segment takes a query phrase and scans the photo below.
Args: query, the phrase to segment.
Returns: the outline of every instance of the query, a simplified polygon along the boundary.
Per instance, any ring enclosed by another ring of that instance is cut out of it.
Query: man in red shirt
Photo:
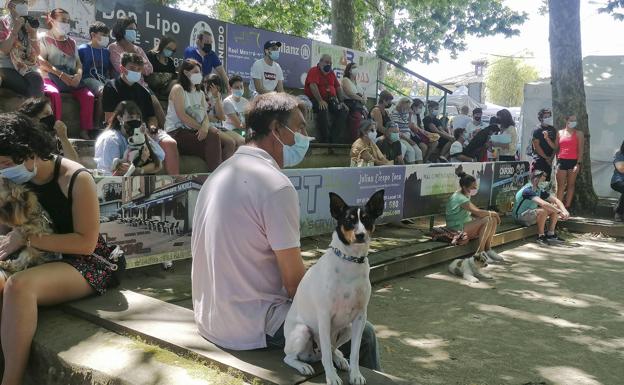
[[[316,125],[319,138],[320,143],[339,143],[347,137],[346,126],[346,122],[349,110],[344,101],[344,95],[339,82],[332,68],[332,59],[330,55],[324,54],[317,65],[309,70],[307,76],[304,90],[306,95],[311,99],[313,106],[313,110],[316,115]],[[330,114],[333,122],[330,131]]]

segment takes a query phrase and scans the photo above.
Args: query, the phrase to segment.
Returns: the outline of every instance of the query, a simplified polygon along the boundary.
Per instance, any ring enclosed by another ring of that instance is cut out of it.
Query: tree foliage
[[[216,0],[215,16],[221,20],[244,25],[305,37],[320,31],[327,32],[331,11],[328,0],[299,0],[295,1],[273,0]]]
[[[440,52],[445,49],[454,57],[467,47],[465,41],[468,36],[488,36],[498,34],[512,36],[519,33],[517,27],[525,21],[528,16],[513,11],[500,0],[301,0],[295,1],[273,0],[216,0],[216,17],[225,21],[302,36],[327,32],[333,40],[349,47],[382,54],[401,63],[416,60],[428,63],[436,61]],[[333,36],[334,31],[347,31],[348,37]],[[162,0],[170,2],[177,0]]]
[[[488,69],[486,81],[486,90],[489,100],[494,103],[508,107],[518,106],[522,105],[525,84],[538,79],[538,71],[533,67],[527,64],[523,60],[507,57],[498,59],[491,64]]]
[[[603,6],[597,10],[601,13],[608,13],[612,15],[616,20],[624,21],[624,0],[605,0]]]

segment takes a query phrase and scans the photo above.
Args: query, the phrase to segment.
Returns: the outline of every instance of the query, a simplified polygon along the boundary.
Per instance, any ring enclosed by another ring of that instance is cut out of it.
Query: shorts
[[[66,263],[74,267],[85,279],[98,295],[103,295],[111,283],[113,276],[113,272],[111,268],[98,259],[90,257],[76,258],[78,257],[69,257],[59,260],[58,262]]]
[[[515,222],[527,227],[530,226],[535,225],[537,222],[537,210],[539,209],[529,209],[519,214],[519,215],[516,219],[515,217]]]
[[[576,159],[558,159],[558,170],[565,171],[572,170],[577,164],[578,160]]]

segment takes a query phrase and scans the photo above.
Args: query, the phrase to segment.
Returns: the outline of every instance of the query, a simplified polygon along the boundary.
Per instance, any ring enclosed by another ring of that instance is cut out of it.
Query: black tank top
[[[53,229],[56,234],[66,234],[74,232],[72,206],[72,191],[75,180],[78,174],[82,172],[89,172],[86,168],[77,169],[71,177],[68,189],[68,197],[65,196],[59,185],[58,180],[61,164],[63,158],[60,156],[56,156],[54,167],[54,172],[52,180],[42,185],[37,185],[29,182],[27,184],[30,189],[35,192],[42,207],[48,213],[53,224]]]

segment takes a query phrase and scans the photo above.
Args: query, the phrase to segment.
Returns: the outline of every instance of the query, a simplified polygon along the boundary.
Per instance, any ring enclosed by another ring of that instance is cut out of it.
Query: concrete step
[[[227,372],[173,353],[156,345],[150,345],[135,337],[122,336],[81,318],[70,315],[57,309],[42,309],[39,315],[38,328],[34,338],[28,367],[24,384],[29,385],[193,385],[223,384],[232,385],[243,385],[242,375],[233,371]]]

